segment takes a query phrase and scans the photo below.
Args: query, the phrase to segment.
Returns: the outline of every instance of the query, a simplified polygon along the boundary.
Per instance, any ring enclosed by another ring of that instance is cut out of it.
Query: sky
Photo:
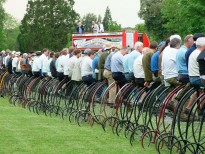
[[[143,22],[138,16],[138,12],[140,8],[140,0],[75,0],[75,4],[74,7],[75,11],[79,13],[82,18],[85,14],[89,13],[93,13],[97,15],[98,17],[99,13],[103,18],[107,5],[110,9],[113,20],[122,25],[122,27],[134,27],[135,25]],[[19,21],[23,19],[24,15],[26,12],[26,7],[28,0],[7,0],[7,1],[4,5],[5,11],[15,17]]]

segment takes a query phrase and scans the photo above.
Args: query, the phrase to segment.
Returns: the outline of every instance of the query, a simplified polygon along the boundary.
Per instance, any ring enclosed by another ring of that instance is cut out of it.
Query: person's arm
[[[159,68],[158,72],[158,76],[161,76],[162,74],[162,54],[163,53],[159,54],[158,67]]]
[[[41,72],[41,63],[40,59],[37,59],[37,66],[39,71]]]
[[[70,73],[70,77],[72,77],[73,72],[75,65],[75,64],[77,60],[78,59],[73,59],[71,62],[71,68]]]
[[[82,33],[84,33],[84,26],[82,24],[81,29],[82,27]]]
[[[93,60],[91,59],[89,59],[88,64],[92,70],[92,64]]]
[[[97,64],[99,69],[104,69],[104,65],[102,63],[104,54],[102,54],[99,58],[98,63],[99,64]]]
[[[96,60],[95,58],[92,63],[92,77],[95,78],[96,78],[95,69],[96,69],[96,65],[98,65],[97,61]]]
[[[145,75],[145,81],[149,83],[152,82],[153,78],[152,80],[152,73],[150,67],[150,63],[151,59],[150,56],[152,55],[144,55],[142,59],[143,68]]]

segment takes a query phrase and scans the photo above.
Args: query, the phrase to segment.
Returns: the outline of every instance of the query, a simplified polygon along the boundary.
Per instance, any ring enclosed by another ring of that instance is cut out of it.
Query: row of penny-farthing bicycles
[[[162,84],[155,83],[149,88],[139,88],[133,83],[129,83],[120,89],[117,83],[112,83],[109,87],[106,81],[99,82],[88,85],[82,82],[77,82],[64,80],[60,82],[56,79],[48,78],[41,79],[18,74],[9,74],[8,72],[1,70],[0,73],[0,95],[9,97],[9,102],[12,104],[24,107],[35,113],[53,117],[54,116],[58,116],[72,123],[75,123],[80,126],[88,124],[92,127],[95,124],[100,124],[105,131],[110,130],[115,134],[119,136],[124,135],[134,147],[140,141],[143,148],[155,147],[159,153],[197,153],[201,154],[205,153],[205,125],[204,127],[205,115],[204,109],[205,95],[203,89],[195,87],[190,88],[189,90],[175,106],[175,110],[171,112],[166,109],[167,106],[179,92],[183,89],[185,85],[181,85],[177,87],[167,87]],[[192,98],[195,97],[189,112],[185,117],[183,112],[185,107],[189,101],[194,99]],[[115,91],[115,95],[114,104],[109,102],[109,93]]]

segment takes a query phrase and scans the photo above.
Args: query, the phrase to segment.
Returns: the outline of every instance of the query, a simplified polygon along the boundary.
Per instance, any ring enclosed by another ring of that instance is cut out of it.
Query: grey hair
[[[170,47],[172,48],[176,48],[181,45],[181,40],[178,38],[173,38],[170,43]]]

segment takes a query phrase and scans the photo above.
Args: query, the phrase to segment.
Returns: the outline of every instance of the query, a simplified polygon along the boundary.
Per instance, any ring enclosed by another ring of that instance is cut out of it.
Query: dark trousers
[[[189,76],[185,74],[179,74],[178,77],[178,81],[184,84],[190,83],[189,82]]]
[[[16,75],[16,67],[13,67],[13,71]]]
[[[27,71],[26,70],[22,70],[21,72],[23,75],[27,75]]]
[[[39,72],[33,72],[35,78],[37,78],[41,76],[40,70]]]
[[[114,80],[118,83],[119,87],[122,88],[127,82],[125,76],[122,72],[112,72],[112,76]]]
[[[46,72],[42,72],[41,74],[43,78],[47,76],[47,73]]]
[[[145,78],[135,78],[135,82],[136,86],[140,87],[144,87],[145,80],[143,79]]]
[[[64,73],[62,72],[58,72],[57,75],[59,81],[62,81],[64,78]]]
[[[126,73],[128,74],[124,74],[127,81],[127,82],[131,82],[135,81],[134,73]]]
[[[65,82],[67,82],[71,80],[71,77],[67,76],[69,75],[64,75]]]
[[[97,82],[97,80],[92,77],[92,73],[91,75],[84,76],[82,77],[82,81],[86,83],[88,86],[95,82]]]

